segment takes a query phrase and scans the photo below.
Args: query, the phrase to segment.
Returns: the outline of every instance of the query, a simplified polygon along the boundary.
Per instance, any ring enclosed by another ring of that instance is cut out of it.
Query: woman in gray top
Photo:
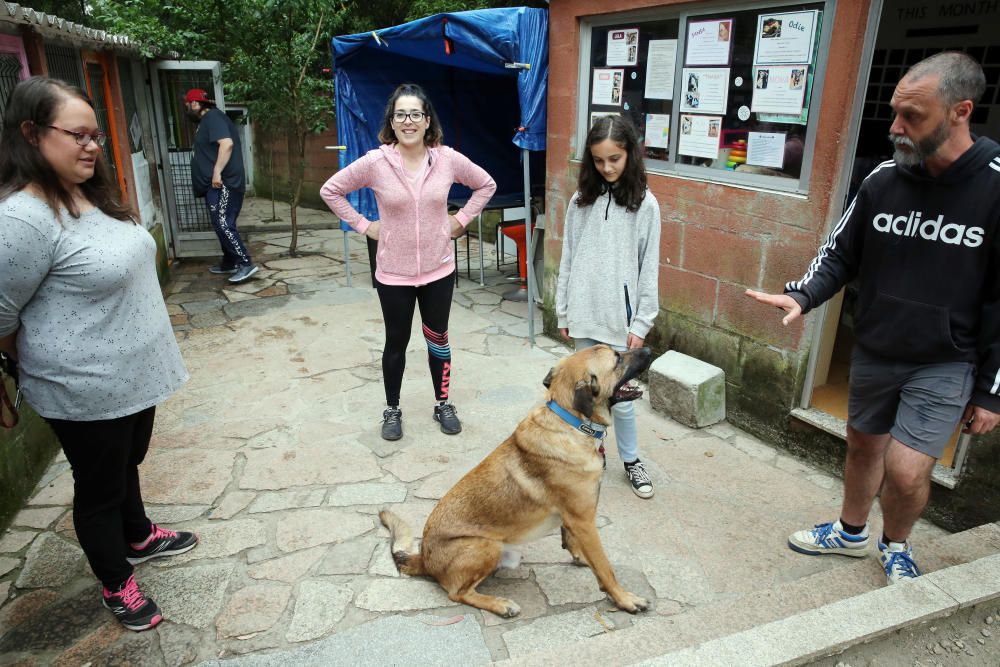
[[[170,396],[187,378],[155,274],[155,241],[118,199],[117,189],[100,151],[105,141],[85,92],[53,79],[33,77],[15,86],[6,109],[0,144],[0,350],[19,362],[21,391],[29,404],[51,425],[72,468],[74,480],[74,525],[80,544],[102,585],[102,601],[128,629],[141,630],[155,626],[162,618],[157,605],[140,592],[133,575],[133,564],[155,557],[185,552],[198,544],[195,534],[162,530],[146,517],[139,486],[138,468],[148,448],[156,404]]]

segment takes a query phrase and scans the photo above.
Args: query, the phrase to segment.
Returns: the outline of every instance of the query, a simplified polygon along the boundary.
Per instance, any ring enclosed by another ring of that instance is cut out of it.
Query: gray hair
[[[931,75],[940,75],[938,90],[943,104],[948,107],[965,100],[971,100],[974,105],[978,103],[985,90],[986,82],[982,67],[973,58],[962,52],[950,51],[936,54],[919,62],[907,71],[905,78],[916,80]]]

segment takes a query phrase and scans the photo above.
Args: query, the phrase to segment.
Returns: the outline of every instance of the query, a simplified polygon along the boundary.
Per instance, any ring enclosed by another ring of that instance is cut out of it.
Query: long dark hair
[[[32,184],[38,186],[43,192],[47,202],[58,217],[60,206],[65,207],[73,218],[78,218],[80,213],[71,193],[65,188],[54,170],[41,153],[37,145],[40,133],[52,131],[48,128],[66,99],[75,97],[92,104],[84,91],[61,81],[41,76],[34,76],[17,84],[12,91],[6,110],[0,142],[0,201]],[[131,209],[120,202],[118,187],[105,163],[103,152],[96,159],[94,176],[79,185],[87,200],[111,217],[125,221],[135,221]]]
[[[638,210],[645,196],[647,185],[647,178],[635,127],[627,118],[621,115],[599,117],[586,136],[584,154],[578,180],[578,195],[576,201],[578,206],[589,206],[610,189],[616,203],[632,213]],[[619,178],[613,185],[609,185],[597,169],[590,148],[608,138],[626,152],[627,156],[625,168]]]
[[[378,135],[379,140],[384,144],[396,144],[397,140],[392,124],[392,116],[395,110],[395,105],[398,99],[403,96],[412,96],[417,98],[421,101],[424,112],[430,122],[424,136],[424,145],[431,147],[436,146],[443,140],[443,134],[440,123],[433,105],[424,90],[418,85],[410,83],[405,83],[398,86],[389,98],[384,114],[383,123]]]

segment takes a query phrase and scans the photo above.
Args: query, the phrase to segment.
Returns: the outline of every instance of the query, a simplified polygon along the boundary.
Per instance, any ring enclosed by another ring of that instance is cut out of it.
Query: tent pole
[[[347,287],[352,287],[352,280],[350,264],[349,245],[348,232],[343,230],[344,254],[347,282]]]
[[[534,321],[535,307],[534,290],[535,286],[534,275],[534,236],[531,223],[532,219],[530,187],[529,149],[522,148],[525,222],[527,254],[527,266],[528,328],[529,346],[534,346]]]

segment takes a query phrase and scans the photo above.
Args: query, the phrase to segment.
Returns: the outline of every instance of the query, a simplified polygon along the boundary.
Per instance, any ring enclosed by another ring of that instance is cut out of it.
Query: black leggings
[[[448,339],[448,324],[455,279],[453,273],[445,277],[423,286],[398,286],[378,284],[377,288],[386,329],[386,341],[382,358],[383,378],[387,405],[398,406],[405,365],[405,355],[410,336],[415,304],[419,304],[420,314],[428,350],[428,361],[437,401],[447,400],[449,393],[451,362],[451,351]]]
[[[151,522],[146,516],[139,485],[138,466],[146,455],[153,427],[155,406],[122,418],[94,421],[74,421],[46,419],[54,431],[71,466],[74,480],[73,518],[78,540],[96,577],[109,589],[115,590],[131,576],[133,568],[126,559],[126,544],[144,541],[151,533]]]

